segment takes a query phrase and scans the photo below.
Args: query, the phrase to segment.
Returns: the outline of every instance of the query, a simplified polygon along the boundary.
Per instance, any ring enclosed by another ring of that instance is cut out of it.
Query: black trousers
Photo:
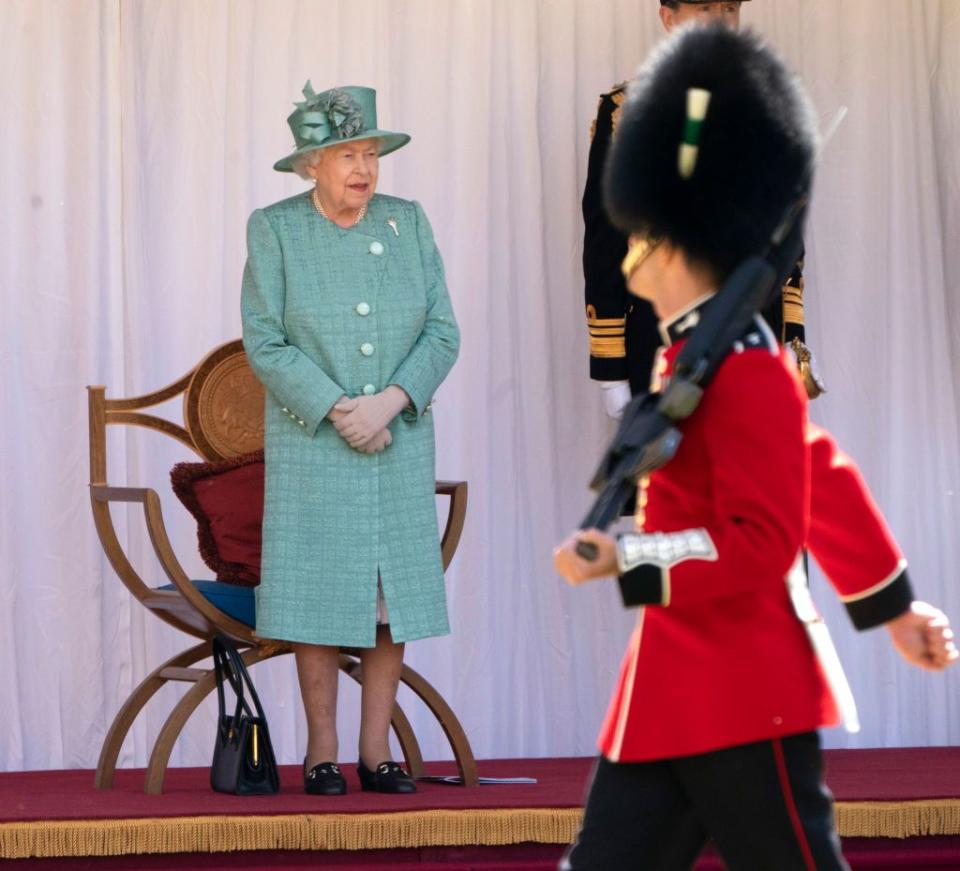
[[[820,745],[816,731],[784,738],[749,744],[700,755],[643,763],[615,763],[599,758],[590,784],[581,831],[559,866],[564,871],[688,871],[708,840],[712,839],[730,871],[850,871],[842,857],[834,825],[832,796],[823,784]]]

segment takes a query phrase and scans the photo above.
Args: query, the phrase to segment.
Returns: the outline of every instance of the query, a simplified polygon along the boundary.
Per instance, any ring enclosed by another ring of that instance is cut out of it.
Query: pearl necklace
[[[332,221],[325,211],[319,198],[318,191],[315,186],[312,193],[312,202],[317,212],[324,218]],[[367,210],[367,206],[365,203],[360,209],[355,220],[350,226],[354,226],[358,225],[365,215]]]

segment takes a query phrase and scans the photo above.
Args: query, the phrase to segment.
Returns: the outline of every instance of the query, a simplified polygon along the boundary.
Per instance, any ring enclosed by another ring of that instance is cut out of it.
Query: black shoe
[[[304,789],[306,793],[317,795],[344,795],[347,791],[346,781],[336,763],[330,762],[323,762],[316,765],[304,773]]]
[[[391,761],[386,761],[379,764],[374,772],[365,766],[362,760],[359,760],[357,768],[362,791],[375,791],[381,793],[407,794],[416,792],[417,788],[413,779],[398,763]]]

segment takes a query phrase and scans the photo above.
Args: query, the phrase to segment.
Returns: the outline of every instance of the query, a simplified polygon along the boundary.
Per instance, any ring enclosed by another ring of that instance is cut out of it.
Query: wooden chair
[[[187,681],[194,685],[171,710],[153,746],[146,777],[145,792],[159,795],[173,746],[188,718],[215,686],[213,670],[196,666],[211,655],[211,639],[217,632],[229,636],[243,651],[247,666],[292,651],[288,644],[256,638],[252,627],[228,615],[204,597],[181,567],[165,529],[158,492],[146,487],[119,487],[108,485],[106,426],[122,424],[152,428],[174,438],[210,462],[262,448],[264,391],[248,365],[241,341],[235,340],[213,350],[192,371],[157,392],[126,399],[107,399],[105,386],[88,387],[91,504],[98,534],[111,565],[136,599],[160,619],[201,641],[156,667],[133,691],[118,712],[104,740],[94,781],[97,788],[110,788],[123,741],[139,712],[167,681]],[[142,579],[122,548],[111,516],[112,503],[140,503],[155,555],[173,588],[152,589]],[[477,784],[476,764],[467,737],[456,716],[437,690],[406,664],[400,679],[432,710],[449,741],[464,785]],[[448,512],[441,544],[444,570],[449,566],[459,542],[466,513],[467,482],[437,481],[436,492],[449,498]],[[394,708],[392,724],[411,776],[423,774],[423,755],[407,718],[398,704]],[[184,426],[143,411],[182,394]],[[358,650],[343,648],[340,655],[340,669],[359,683],[363,680]]]

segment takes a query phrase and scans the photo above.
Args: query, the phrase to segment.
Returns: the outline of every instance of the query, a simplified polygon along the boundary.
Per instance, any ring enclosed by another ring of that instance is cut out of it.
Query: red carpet
[[[467,869],[542,871],[552,867],[575,829],[591,759],[482,760],[480,775],[537,777],[537,785],[486,785],[471,789],[425,782],[415,796],[388,796],[360,792],[354,765],[345,766],[350,792],[344,797],[326,798],[303,795],[298,767],[282,768],[283,790],[279,796],[239,798],[209,791],[207,769],[170,769],[162,796],[143,794],[143,771],[118,771],[114,790],[94,790],[92,771],[0,773],[0,858],[34,856],[12,863],[11,867],[124,869],[139,868],[300,868],[316,865],[320,855],[325,866],[463,871]],[[903,830],[909,840],[849,838],[844,843],[849,862],[857,869],[960,868],[960,764],[960,748],[907,749],[827,752],[827,780],[837,799],[840,834],[861,835]],[[716,859],[704,858],[697,871],[718,871],[722,867]],[[429,773],[454,773],[453,763],[431,763]],[[164,855],[128,855],[139,851]]]
[[[922,799],[954,799],[960,796],[960,747],[875,749],[851,751],[826,751],[826,778],[838,801],[850,802],[867,801],[906,801]]]
[[[283,789],[279,796],[240,798],[210,791],[207,768],[169,769],[163,796],[148,796],[142,792],[144,770],[118,770],[113,790],[94,790],[91,770],[17,772],[0,774],[0,823],[50,819],[114,819],[212,814],[364,813],[439,809],[580,807],[592,760],[583,758],[557,759],[485,760],[480,763],[480,775],[493,777],[524,776],[538,778],[538,784],[486,785],[468,790],[446,784],[422,783],[414,796],[390,796],[360,792],[354,765],[344,764],[349,791],[346,796],[332,798],[312,797],[304,795],[297,766],[281,767]],[[924,799],[960,799],[960,747],[826,751],[827,780],[838,802],[914,801]],[[454,763],[428,763],[429,774],[455,774]]]
[[[143,793],[144,770],[117,771],[113,790],[94,790],[92,770],[19,772],[0,775],[0,821],[116,819],[217,814],[260,814],[321,813],[354,814],[445,809],[560,808],[581,808],[586,780],[592,763],[588,758],[563,759],[485,760],[478,765],[482,777],[524,776],[538,778],[538,784],[485,785],[469,789],[447,784],[420,783],[416,795],[394,796],[361,792],[354,764],[344,764],[342,770],[348,781],[347,796],[321,797],[304,795],[299,766],[281,766],[281,794],[274,796],[237,797],[210,791],[208,769],[192,768],[168,769],[162,796],[150,796]],[[428,763],[428,774],[457,774],[454,763]]]

